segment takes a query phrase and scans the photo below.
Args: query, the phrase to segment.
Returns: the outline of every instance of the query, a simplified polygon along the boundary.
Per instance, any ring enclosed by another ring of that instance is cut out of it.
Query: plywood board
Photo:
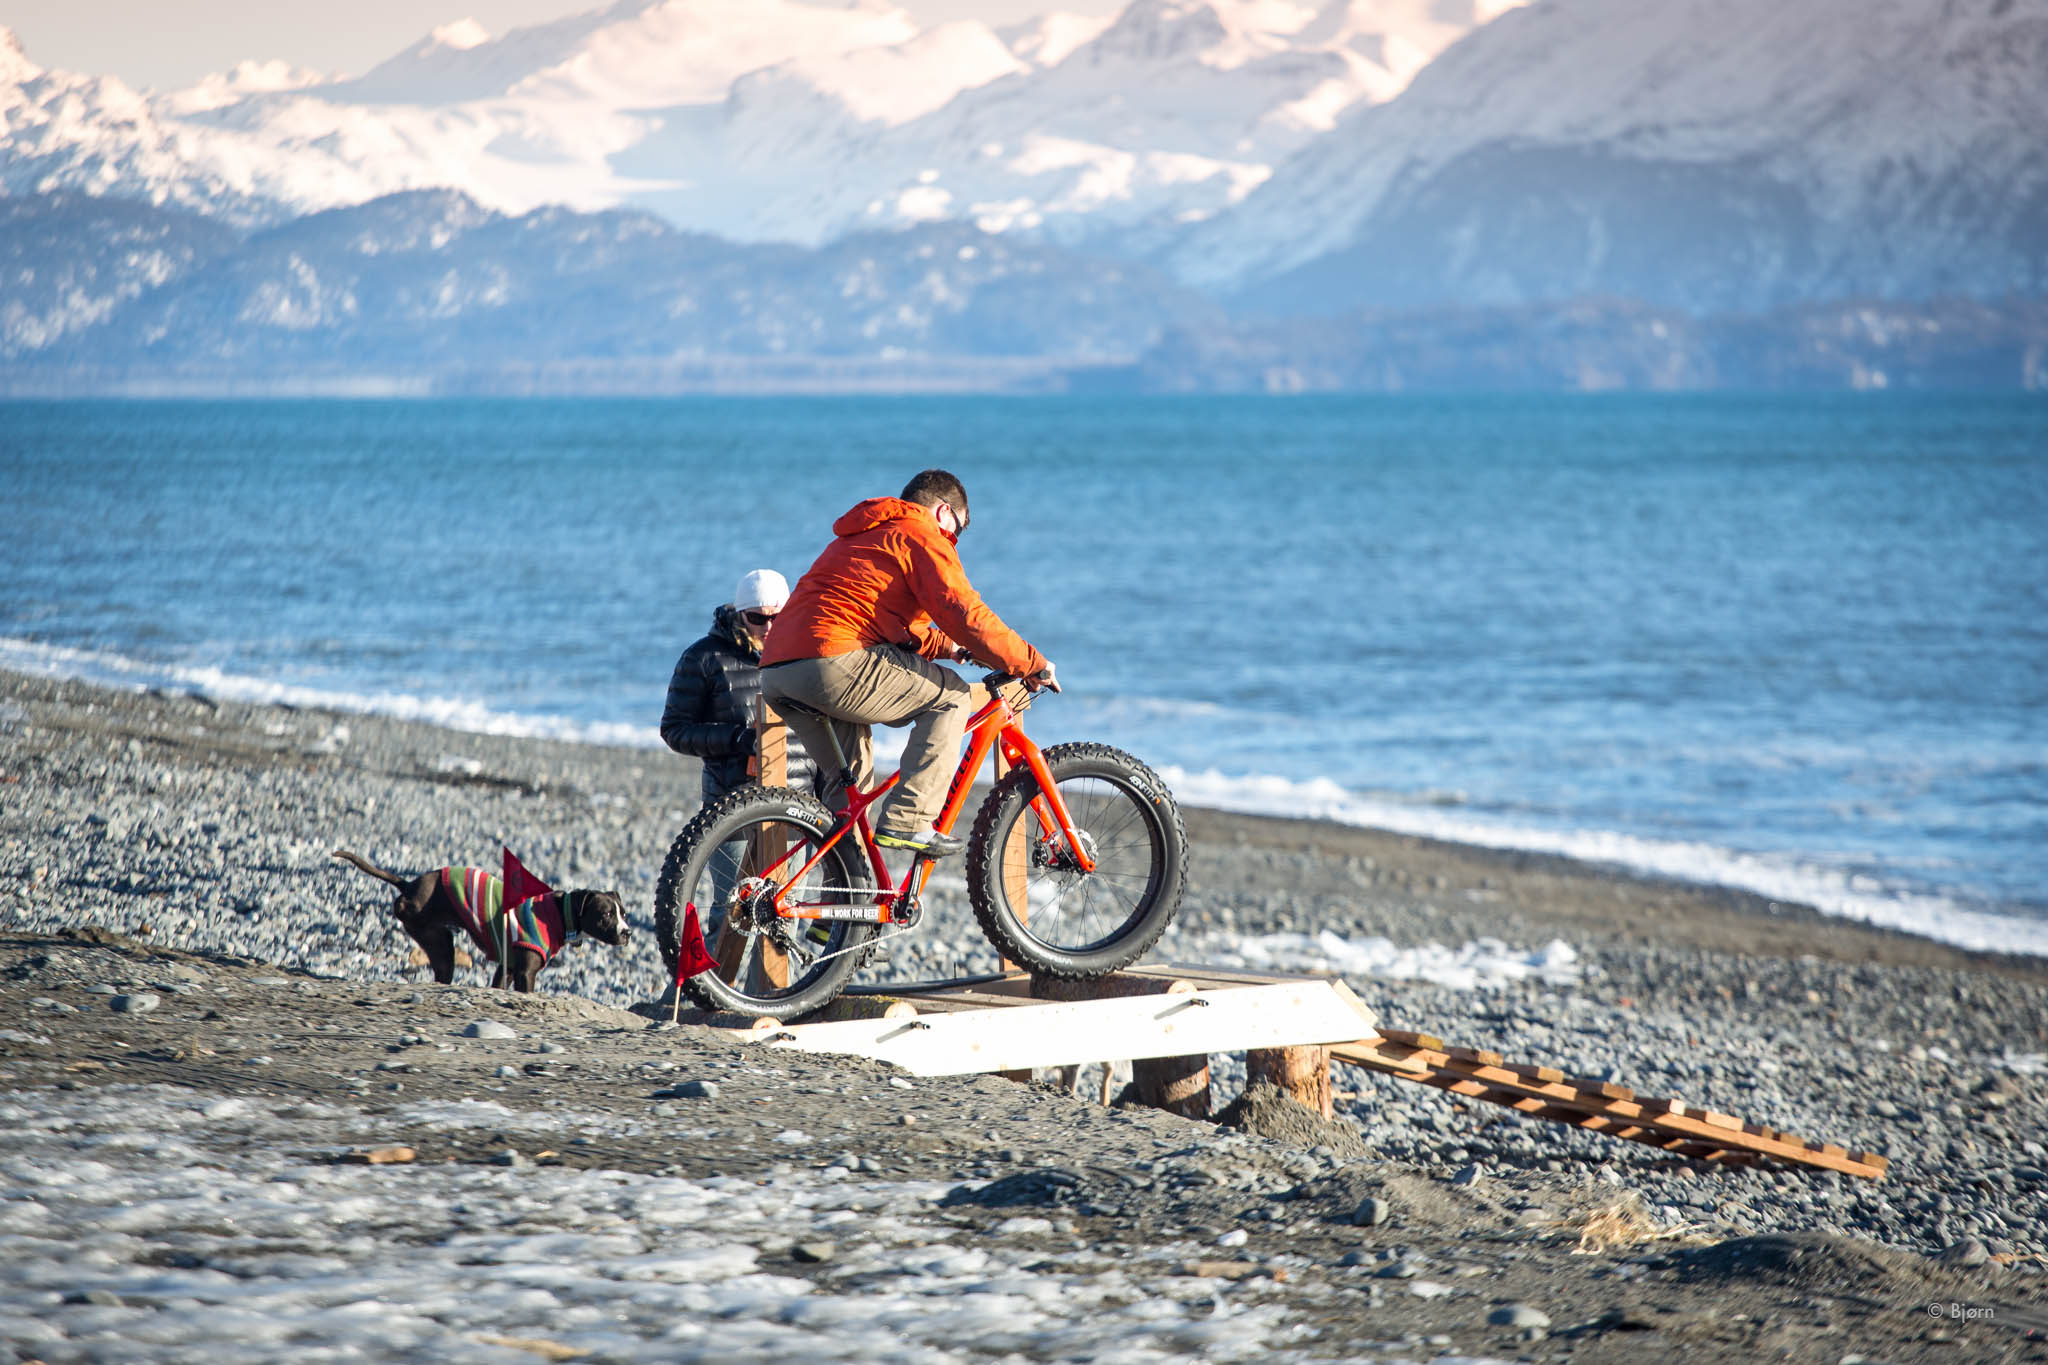
[[[1374,1018],[1348,989],[1338,982],[1307,980],[1178,995],[1155,995],[1064,1003],[1017,1004],[1007,1008],[924,1014],[914,1018],[840,1021],[747,1031],[736,1035],[766,1047],[867,1057],[890,1062],[918,1075],[966,1074],[1336,1042],[1371,1034]]]

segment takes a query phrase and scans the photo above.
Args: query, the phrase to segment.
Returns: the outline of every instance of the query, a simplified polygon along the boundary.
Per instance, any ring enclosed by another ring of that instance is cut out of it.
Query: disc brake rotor
[[[1033,849],[1033,860],[1040,866],[1056,873],[1080,875],[1082,871],[1080,862],[1062,839],[1057,845],[1043,841],[1038,842]],[[1096,840],[1087,830],[1076,827],[1074,837],[1092,865],[1096,860]]]

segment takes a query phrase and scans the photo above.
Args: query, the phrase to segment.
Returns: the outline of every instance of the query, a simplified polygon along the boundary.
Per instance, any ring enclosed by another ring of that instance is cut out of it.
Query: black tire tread
[[[701,843],[724,822],[760,807],[772,807],[774,813],[788,819],[791,805],[806,807],[803,818],[813,821],[820,832],[831,828],[834,817],[812,793],[754,782],[737,787],[715,802],[701,808],[672,842],[656,886],[654,926],[664,965],[664,989],[673,982],[679,955],[682,914],[678,885],[686,874]],[[873,946],[871,942],[860,950],[837,960],[845,964],[811,990],[780,1000],[748,1007],[759,1014],[787,1018],[821,1008],[843,990],[846,980],[868,960]],[[705,1010],[718,1011],[734,1008],[702,985],[702,976],[684,982],[685,993]],[[858,867],[857,874],[865,876],[866,868]]]
[[[1136,772],[1161,796],[1172,867],[1170,881],[1131,932],[1088,955],[1085,965],[1072,960],[1073,954],[1050,958],[1042,945],[1011,932],[1013,921],[998,904],[1000,871],[995,860],[995,826],[1011,796],[1020,789],[1037,791],[1037,784],[1028,768],[1015,768],[998,782],[978,811],[967,848],[969,897],[985,936],[1005,958],[1023,964],[1038,975],[1070,980],[1098,979],[1135,962],[1154,946],[1177,914],[1185,889],[1188,838],[1179,808],[1169,788],[1150,768],[1129,753],[1098,742],[1073,742],[1048,747],[1042,753],[1056,780],[1062,763],[1078,760],[1102,763]]]

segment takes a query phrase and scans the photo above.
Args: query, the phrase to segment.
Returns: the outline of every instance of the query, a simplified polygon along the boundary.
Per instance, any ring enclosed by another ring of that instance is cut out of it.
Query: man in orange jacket
[[[939,659],[974,660],[1017,676],[1032,686],[1055,685],[1053,666],[984,604],[967,579],[955,547],[969,520],[967,496],[958,478],[943,470],[926,470],[912,478],[900,497],[864,499],[834,523],[835,539],[800,579],[768,635],[762,654],[762,689],[769,702],[794,701],[818,714],[786,709],[783,717],[824,769],[836,744],[859,788],[874,785],[870,725],[911,726],[897,785],[875,822],[877,843],[937,858],[959,852],[964,841],[934,830],[969,715],[987,700],[986,690],[932,661]],[[843,773],[822,783],[834,804],[843,801]]]

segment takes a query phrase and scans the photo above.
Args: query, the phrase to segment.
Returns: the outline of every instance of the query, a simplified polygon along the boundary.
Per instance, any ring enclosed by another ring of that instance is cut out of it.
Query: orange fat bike
[[[965,851],[969,899],[982,930],[1001,955],[1037,973],[1081,979],[1103,976],[1135,961],[1160,938],[1178,909],[1184,887],[1187,835],[1174,797],[1157,775],[1130,754],[1099,743],[1067,743],[1040,750],[1018,725],[1033,697],[999,674],[987,677],[992,699],[968,721],[965,750],[934,829],[950,833],[966,805],[975,775],[998,752],[1007,767],[978,809]],[[918,927],[934,860],[915,856],[895,881],[874,838],[867,812],[900,778],[894,774],[874,789],[849,791],[846,812],[836,816],[808,793],[756,784],[740,787],[699,812],[672,844],[656,890],[656,928],[669,973],[695,1001],[707,1009],[786,1019],[818,1009],[837,996],[874,947]],[[715,950],[715,966],[684,977],[679,966],[694,955],[682,941],[693,918]]]

